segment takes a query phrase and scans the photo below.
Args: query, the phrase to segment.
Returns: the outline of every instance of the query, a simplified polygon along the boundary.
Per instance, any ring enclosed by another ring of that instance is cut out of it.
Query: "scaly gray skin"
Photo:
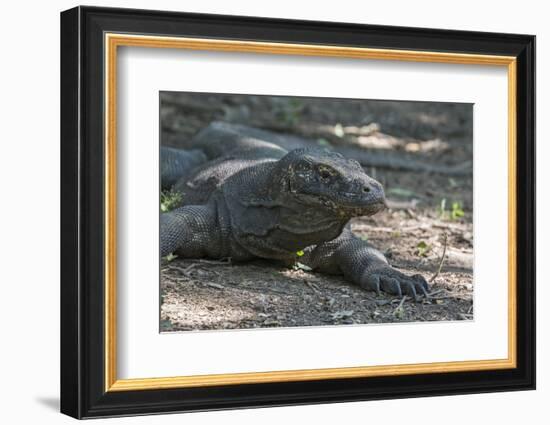
[[[162,147],[160,154],[161,186],[163,190],[169,189],[180,179],[198,165],[205,162],[207,159],[205,154],[200,150],[193,150],[185,151],[178,149],[167,147]]]
[[[297,260],[297,251],[305,251],[298,261],[317,271],[333,274],[342,274],[350,281],[367,290],[383,291],[400,296],[407,294],[413,297],[427,293],[428,285],[421,275],[408,276],[392,268],[381,253],[352,233],[349,224],[350,218],[373,215],[386,205],[382,185],[367,175],[357,161],[345,158],[339,153],[308,149],[297,149],[287,152],[277,145],[249,136],[241,138],[228,133],[226,149],[231,152],[224,156],[212,150],[215,143],[206,155],[212,159],[183,176],[175,185],[175,189],[183,193],[185,205],[170,212],[161,214],[160,225],[161,256],[174,252],[182,258],[218,258],[231,257],[235,262],[260,258],[276,260],[291,264]],[[201,148],[204,130],[194,146]],[[220,127],[213,130],[219,137]]]

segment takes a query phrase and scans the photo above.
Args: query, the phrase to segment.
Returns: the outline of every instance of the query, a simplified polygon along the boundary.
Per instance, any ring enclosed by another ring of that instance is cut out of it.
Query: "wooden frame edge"
[[[251,384],[275,382],[308,381],[327,379],[338,379],[409,375],[421,373],[441,373],[509,369],[515,367],[515,362],[509,358],[501,360],[475,361],[467,361],[432,363],[355,367],[295,370],[266,372],[220,374],[158,378],[128,379],[115,380],[108,390],[112,392],[121,391],[127,391],[182,388],[246,384]]]

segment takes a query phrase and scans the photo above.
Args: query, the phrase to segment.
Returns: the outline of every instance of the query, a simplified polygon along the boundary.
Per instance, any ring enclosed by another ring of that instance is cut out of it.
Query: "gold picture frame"
[[[107,125],[105,134],[107,173],[105,192],[106,216],[106,239],[105,313],[105,335],[106,391],[162,389],[186,387],[227,385],[274,382],[383,376],[429,373],[489,370],[512,368],[516,367],[516,322],[515,318],[516,304],[516,197],[516,137],[515,128],[516,106],[516,58],[511,56],[499,56],[402,50],[323,46],[242,41],[149,36],[105,33],[105,63],[106,81],[105,92]],[[274,54],[335,57],[362,59],[387,60],[497,66],[506,67],[508,75],[508,202],[509,253],[508,268],[508,358],[504,359],[375,366],[225,374],[190,376],[181,376],[165,378],[117,379],[116,368],[116,124],[117,51],[118,47],[142,47]]]

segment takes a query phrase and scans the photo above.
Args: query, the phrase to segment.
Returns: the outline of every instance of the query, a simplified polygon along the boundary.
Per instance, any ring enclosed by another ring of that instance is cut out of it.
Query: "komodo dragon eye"
[[[333,172],[329,169],[326,167],[319,167],[318,172],[321,178],[324,179],[328,179],[333,176]]]

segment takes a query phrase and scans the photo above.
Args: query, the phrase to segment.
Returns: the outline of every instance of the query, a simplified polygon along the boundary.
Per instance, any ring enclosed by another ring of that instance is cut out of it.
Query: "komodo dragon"
[[[330,274],[343,274],[346,279],[367,290],[381,291],[400,296],[406,294],[416,299],[417,295],[427,295],[428,284],[420,274],[408,276],[390,266],[383,254],[352,233],[349,222],[352,217],[373,215],[385,207],[385,197],[382,185],[367,175],[357,161],[344,158],[341,154],[323,150],[302,148],[287,151],[276,143],[282,136],[254,129],[216,122],[203,129],[191,143],[194,151],[161,148],[161,179],[172,178],[178,164],[192,164],[207,160],[190,171],[189,167],[180,170],[181,177],[172,188],[182,193],[183,206],[160,215],[160,250],[163,257],[174,252],[182,258],[221,258],[230,257],[235,261],[244,261],[256,258],[272,259],[291,264],[297,260],[313,270]]]

